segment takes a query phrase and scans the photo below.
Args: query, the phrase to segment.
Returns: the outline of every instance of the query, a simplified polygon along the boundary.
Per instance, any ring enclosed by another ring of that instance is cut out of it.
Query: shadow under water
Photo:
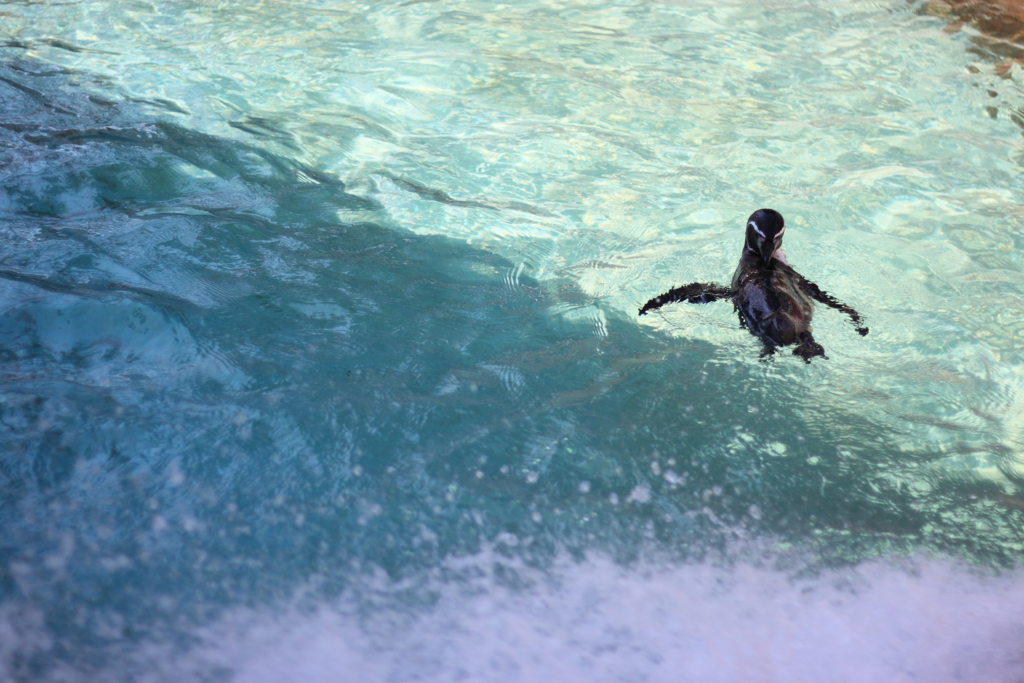
[[[534,281],[504,259],[456,240],[389,230],[386,210],[330,177],[252,146],[170,124],[144,105],[101,98],[75,85],[79,76],[29,61],[0,64],[0,240],[0,606],[33,605],[50,640],[9,653],[9,670],[16,680],[39,680],[64,665],[83,672],[105,667],[114,643],[159,637],[175,639],[229,606],[254,605],[304,589],[332,596],[369,571],[405,580],[487,547],[540,567],[566,550],[577,555],[596,549],[627,562],[651,548],[676,559],[728,555],[736,543],[795,543],[802,553],[796,572],[925,548],[996,566],[1014,563],[1024,512],[947,481],[921,488],[903,472],[905,458],[870,421],[811,401],[792,375],[799,359],[763,364],[711,346],[657,335],[609,310],[600,322],[564,313],[599,304],[567,280]]]

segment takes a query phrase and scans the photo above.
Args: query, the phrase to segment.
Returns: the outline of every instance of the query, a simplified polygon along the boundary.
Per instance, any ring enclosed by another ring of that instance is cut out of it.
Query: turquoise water
[[[1001,77],[968,30],[951,36],[917,5],[885,2],[518,3],[0,3],[0,681],[690,680],[715,681],[1019,680],[1024,580],[1017,568],[1024,545],[1024,284],[1020,65]],[[728,305],[674,306],[638,319],[642,302],[678,283],[728,280],[739,254],[745,217],[763,205],[787,217],[786,255],[799,271],[863,313],[872,332],[864,339],[835,311],[819,310],[814,331],[830,357],[807,365],[785,353],[767,363]]]

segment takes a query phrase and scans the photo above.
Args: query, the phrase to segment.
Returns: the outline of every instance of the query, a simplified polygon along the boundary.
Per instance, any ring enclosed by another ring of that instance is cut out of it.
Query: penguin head
[[[748,219],[746,230],[746,239],[745,248],[760,255],[765,263],[769,263],[773,255],[781,246],[785,227],[784,220],[781,214],[771,209],[758,209]]]

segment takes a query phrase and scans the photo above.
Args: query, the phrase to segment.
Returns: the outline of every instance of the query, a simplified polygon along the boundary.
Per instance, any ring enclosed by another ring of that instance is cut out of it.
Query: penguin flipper
[[[673,302],[708,303],[724,298],[735,296],[735,290],[712,283],[691,283],[674,288],[665,293],[651,299],[640,309],[638,315],[643,315],[652,310]]]
[[[857,332],[862,336],[868,335],[869,329],[863,323],[862,317],[856,310],[820,289],[817,285],[800,275],[799,280],[801,288],[810,296],[817,301],[848,315],[854,325]]]

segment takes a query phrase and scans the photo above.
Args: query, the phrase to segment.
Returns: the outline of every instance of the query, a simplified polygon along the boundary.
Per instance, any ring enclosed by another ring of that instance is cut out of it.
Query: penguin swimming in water
[[[858,333],[863,336],[869,333],[857,311],[842,303],[796,272],[788,263],[781,247],[785,226],[782,215],[771,209],[760,209],[750,216],[747,223],[745,245],[730,288],[710,283],[693,283],[675,288],[648,301],[638,312],[643,315],[666,304],[676,302],[707,303],[720,299],[731,298],[742,325],[764,343],[763,357],[773,354],[777,347],[797,344],[793,352],[808,362],[815,356],[826,358],[823,347],[814,340],[810,326],[813,310],[813,299],[849,315]]]

